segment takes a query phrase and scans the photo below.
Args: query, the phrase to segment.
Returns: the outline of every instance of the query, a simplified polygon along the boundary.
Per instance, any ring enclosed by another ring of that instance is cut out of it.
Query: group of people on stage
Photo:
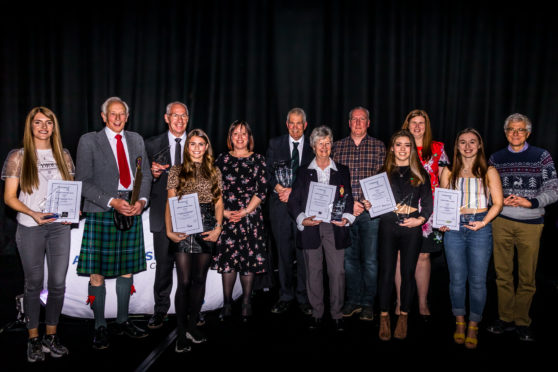
[[[22,149],[11,150],[4,164],[5,203],[18,212],[16,240],[25,275],[25,312],[28,331],[27,358],[29,362],[42,361],[47,353],[56,358],[69,354],[57,336],[57,326],[63,303],[70,248],[70,224],[56,222],[56,217],[44,211],[49,179],[81,181],[85,224],[77,272],[89,277],[88,300],[95,319],[93,348],[104,349],[111,343],[105,316],[105,278],[116,278],[117,315],[114,332],[138,339],[149,334],[128,319],[129,296],[134,292],[133,275],[146,269],[141,213],[149,206],[155,253],[154,312],[147,324],[151,330],[162,326],[169,309],[174,266],[178,274],[175,301],[178,333],[174,351],[182,353],[207,340],[200,327],[207,272],[211,268],[222,274],[224,304],[219,316],[223,321],[232,317],[233,287],[239,273],[242,288],[241,319],[247,322],[252,315],[251,295],[256,275],[269,270],[262,202],[269,202],[269,217],[278,257],[279,298],[270,311],[279,315],[295,305],[310,318],[309,329],[322,328],[326,307],[337,331],[344,331],[344,319],[357,314],[362,321],[374,320],[374,301],[378,298],[380,340],[406,339],[410,308],[417,292],[419,314],[427,321],[431,315],[427,298],[430,279],[430,254],[444,249],[450,276],[449,290],[455,322],[454,342],[474,350],[478,343],[478,329],[486,301],[486,276],[492,253],[497,277],[499,318],[486,329],[495,334],[516,330],[521,340],[532,341],[529,312],[535,289],[535,274],[545,206],[558,200],[558,177],[549,152],[526,143],[533,126],[526,116],[514,113],[505,120],[504,131],[510,145],[487,158],[481,133],[468,127],[457,134],[451,162],[442,143],[433,140],[430,119],[424,110],[412,110],[386,147],[383,142],[367,134],[371,118],[366,107],[356,107],[349,112],[350,136],[336,141],[329,126],[317,126],[308,136],[306,114],[300,107],[288,111],[286,122],[288,133],[270,140],[266,156],[254,153],[254,139],[248,122],[233,121],[227,135],[228,151],[215,156],[208,135],[202,129],[187,130],[189,118],[188,106],[180,102],[168,103],[164,117],[169,130],[146,141],[138,134],[124,129],[130,112],[127,103],[113,96],[100,106],[105,129],[83,135],[79,141],[75,168],[70,154],[62,146],[59,123],[54,113],[46,107],[34,107],[26,117]],[[191,235],[173,231],[168,199],[197,193],[205,232]],[[434,190],[438,187],[461,192],[460,229],[432,228]],[[365,197],[359,181],[382,172],[386,172],[396,204],[396,210],[371,219],[371,204]],[[334,205],[342,208],[330,222],[305,214],[311,182],[335,186]],[[45,336],[39,337],[39,294],[42,288],[45,256],[48,267],[48,292]],[[329,307],[324,302],[324,259],[329,287]],[[291,183],[275,176],[279,168],[290,170]],[[519,279],[516,289],[513,276],[516,248]],[[394,329],[391,324],[391,313],[398,317]],[[467,283],[470,303],[466,309]],[[394,309],[393,290],[397,293]]]

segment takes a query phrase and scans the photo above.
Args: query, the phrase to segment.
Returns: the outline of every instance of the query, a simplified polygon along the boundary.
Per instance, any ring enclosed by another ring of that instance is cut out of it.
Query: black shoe
[[[374,319],[374,315],[373,308],[369,306],[365,307],[363,307],[359,317],[360,320],[367,321],[371,321]]]
[[[193,328],[186,331],[186,338],[195,344],[199,344],[207,341],[207,339],[203,333],[196,327]]]
[[[149,320],[147,325],[149,329],[157,329],[161,328],[166,317],[166,314],[164,313],[159,312],[155,312]]]
[[[205,325],[205,313],[201,312],[200,311],[198,318],[198,320],[196,324],[197,326],[201,326]]]
[[[219,316],[220,321],[225,321],[229,319],[232,315],[232,308],[231,304],[224,304]]]
[[[322,326],[322,318],[311,317],[310,324],[309,322],[308,329],[313,330],[317,330],[321,328]]]
[[[308,303],[302,303],[298,305],[301,312],[305,315],[312,315],[312,306]]]
[[[147,337],[148,335],[147,331],[137,326],[132,322],[132,321],[128,320],[123,323],[116,323],[115,332],[118,335],[125,335],[131,338],[139,339]]]
[[[271,308],[271,312],[275,314],[281,314],[287,311],[289,308],[291,304],[291,302],[289,301],[284,301],[280,300]]]
[[[487,327],[487,331],[491,333],[499,335],[499,334],[503,334],[505,332],[514,331],[516,328],[514,322],[506,322],[499,319],[496,319],[492,324]]]
[[[42,340],[42,349],[44,353],[50,353],[51,357],[55,358],[59,358],[65,355],[68,355],[69,353],[68,349],[64,346],[60,344],[58,336],[55,334],[51,335],[45,335]]]
[[[103,326],[102,326],[95,330],[95,334],[93,340],[92,346],[93,348],[98,350],[105,349],[109,347],[109,334],[107,328]]]
[[[530,327],[528,326],[517,326],[516,328],[516,332],[519,336],[519,340],[527,342],[534,342],[535,340]]]
[[[243,303],[241,306],[241,319],[243,323],[247,323],[251,320],[252,316],[252,307],[251,303],[246,303],[248,304]]]
[[[182,353],[191,351],[191,347],[188,342],[187,339],[182,339],[178,338],[175,345],[175,352],[178,353]]]
[[[354,315],[355,314],[362,312],[363,308],[359,305],[357,305],[349,303],[345,303],[341,311],[342,311],[343,317],[350,317]]]
[[[28,339],[27,346],[27,360],[32,363],[38,361],[43,361],[45,360],[45,356],[43,351],[42,346],[41,340],[37,337],[32,338]]]
[[[334,326],[336,331],[339,332],[344,332],[345,330],[344,325],[344,321],[341,317],[340,319],[335,319],[334,322]]]

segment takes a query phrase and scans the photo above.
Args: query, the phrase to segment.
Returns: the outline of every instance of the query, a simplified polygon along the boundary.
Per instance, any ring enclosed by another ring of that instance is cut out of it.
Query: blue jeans
[[[445,233],[444,240],[444,245],[450,277],[450,297],[452,304],[452,311],[455,316],[466,316],[465,306],[466,288],[467,280],[469,283],[469,295],[470,321],[478,322],[482,321],[482,316],[486,301],[486,283],[487,271],[493,247],[492,242],[492,227],[490,223],[475,232],[464,227],[470,221],[481,221],[486,216],[486,212],[475,214],[461,215],[461,224],[459,232],[451,230]]]
[[[365,211],[357,217],[350,228],[351,246],[346,249],[344,261],[345,268],[347,303],[368,307],[372,307],[376,295],[377,287],[378,265],[377,254],[378,242],[379,218],[371,219],[369,214]]]

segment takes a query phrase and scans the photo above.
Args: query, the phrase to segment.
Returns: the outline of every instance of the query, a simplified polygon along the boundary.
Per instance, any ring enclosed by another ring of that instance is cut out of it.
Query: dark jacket
[[[158,178],[154,178],[151,188],[150,201],[150,228],[151,232],[161,232],[165,231],[165,212],[167,197],[167,189],[168,173],[162,173]],[[168,131],[163,132],[165,133],[149,138],[145,143],[146,150],[149,158],[149,167],[154,160],[154,155],[157,154],[158,160],[164,164],[171,164],[171,157],[169,148]]]
[[[288,212],[295,221],[299,214],[305,212],[306,205],[311,181],[318,182],[317,173],[315,169],[308,169],[308,166],[299,168],[288,203]],[[340,198],[340,185],[344,186],[344,198],[346,198],[345,213],[352,214],[354,205],[350,181],[350,175],[349,168],[341,164],[335,163],[338,170],[331,170],[329,184],[337,186],[337,190],[334,203]],[[305,230],[297,232],[298,246],[304,249],[316,249],[320,246],[321,242],[319,230],[319,226],[308,226],[303,228]],[[342,249],[346,248],[351,244],[348,226],[340,227],[332,224],[334,233],[336,249]]]

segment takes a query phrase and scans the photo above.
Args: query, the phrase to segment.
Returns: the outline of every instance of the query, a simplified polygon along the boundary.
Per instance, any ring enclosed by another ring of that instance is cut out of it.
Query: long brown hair
[[[20,179],[20,189],[29,195],[39,186],[38,163],[36,148],[33,135],[32,124],[34,118],[37,113],[41,113],[54,122],[52,134],[50,138],[50,146],[59,171],[63,180],[71,180],[72,178],[63,154],[63,148],[61,140],[59,125],[56,115],[49,109],[42,106],[32,108],[26,118],[24,131],[23,144],[23,156],[22,169]]]
[[[411,173],[411,185],[415,187],[425,182],[424,172],[425,172],[419,158],[413,135],[408,131],[403,129],[394,133],[391,138],[386,157],[383,170],[387,173],[388,177],[391,177],[396,171],[397,166],[393,149],[396,140],[401,137],[405,137],[409,138],[411,145],[411,151],[409,161],[409,166]]]
[[[232,136],[235,129],[239,126],[243,126],[245,129],[248,136],[249,142],[247,148],[248,146],[248,151],[252,152],[254,148],[254,141],[251,129],[249,125],[246,121],[242,120],[235,120],[230,126],[229,128],[227,140],[227,145],[229,150],[234,150],[234,146],[232,140]]]
[[[422,142],[422,147],[421,156],[423,161],[427,161],[431,158],[432,154],[432,133],[430,120],[428,115],[425,110],[419,109],[415,109],[409,112],[401,128],[402,129],[409,130],[409,121],[415,117],[421,116],[425,118],[425,131]]]
[[[471,170],[473,175],[478,178],[481,178],[485,189],[485,195],[486,193],[486,187],[488,186],[487,179],[487,175],[488,167],[484,151],[484,146],[482,137],[478,131],[472,128],[466,128],[458,133],[455,141],[453,153],[454,153],[449,185],[451,189],[456,189],[457,185],[457,181],[460,173],[463,168],[463,164],[462,157],[458,149],[459,140],[462,135],[469,133],[475,134],[479,142],[479,148]]]
[[[200,169],[199,167],[200,176],[211,181],[211,192],[213,196],[213,203],[217,202],[221,196],[221,191],[219,187],[219,177],[214,166],[214,160],[212,146],[206,133],[200,129],[193,129],[188,134],[185,143],[183,156],[184,160],[179,175],[179,184],[177,190],[177,194],[179,198],[186,193],[186,186],[194,184],[197,176],[197,168],[191,158],[188,149],[190,141],[192,137],[200,137],[205,141],[208,147],[203,157]]]

